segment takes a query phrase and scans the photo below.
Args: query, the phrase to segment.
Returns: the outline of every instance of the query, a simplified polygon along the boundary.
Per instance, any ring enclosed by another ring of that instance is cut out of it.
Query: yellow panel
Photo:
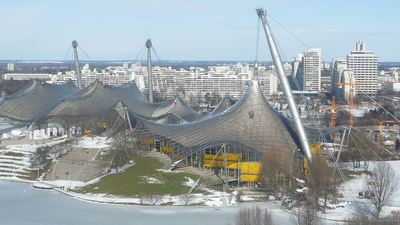
[[[143,144],[152,145],[154,144],[154,139],[150,138],[142,138],[141,141]]]
[[[242,182],[260,182],[260,175],[247,175],[243,174],[242,177]]]
[[[238,169],[239,163],[235,162],[237,163],[230,163],[232,164],[228,163],[227,168],[232,169]]]
[[[305,157],[304,160],[304,162],[305,176],[307,176],[308,170],[308,165],[309,167],[308,161]]]
[[[217,155],[205,154],[204,156],[205,160],[204,160],[206,168],[207,166],[214,167],[221,167],[221,168],[225,167],[225,162],[224,164],[225,158],[224,160],[224,155],[222,156]],[[227,153],[227,168],[236,169],[238,168],[238,161],[240,157],[240,154]]]
[[[103,122],[97,122],[97,127],[106,128],[107,127],[107,123]]]
[[[226,157],[228,162],[229,161],[233,161],[237,162],[241,157],[241,154],[229,153],[227,153]],[[222,154],[222,158],[224,158],[225,154]]]
[[[218,156],[209,154],[205,154],[204,157],[205,159],[214,160],[212,159],[217,160],[221,160],[221,156]]]
[[[241,166],[242,170],[242,174],[260,174],[261,168],[261,163],[251,162],[243,162]]]
[[[205,166],[208,167],[217,167],[224,168],[225,166],[225,165],[224,161],[217,160],[211,161],[213,160],[207,160],[206,158],[205,162]],[[238,169],[238,167],[239,163],[235,162],[227,162],[227,168],[234,169]]]
[[[304,168],[308,168],[309,165],[308,162],[307,158],[304,158]]]
[[[233,161],[237,162],[241,157],[241,154],[229,153],[227,153],[227,161]],[[210,154],[206,154],[204,155],[205,159],[209,159],[213,160],[211,159],[217,160],[224,160],[225,154],[219,155],[218,156]],[[215,159],[214,158],[215,156]]]
[[[313,154],[320,154],[321,146],[321,144],[319,143],[314,143],[316,144],[311,144],[310,146],[312,153]]]
[[[163,146],[162,148],[164,152],[170,153],[174,152],[173,151],[171,147]]]
[[[205,160],[205,162],[204,162],[206,167],[218,167],[222,166],[220,165],[220,161],[213,160],[215,161],[209,160]]]

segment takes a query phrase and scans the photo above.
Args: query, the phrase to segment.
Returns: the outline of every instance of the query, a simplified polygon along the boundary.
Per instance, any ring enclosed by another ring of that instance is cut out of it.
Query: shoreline
[[[122,205],[152,206],[192,206],[219,207],[224,206],[228,207],[239,203],[232,199],[229,203],[224,204],[222,199],[223,198],[222,192],[216,191],[212,194],[208,195],[200,194],[191,194],[194,196],[194,200],[189,204],[178,204],[181,200],[179,196],[162,195],[160,199],[163,200],[156,204],[145,204],[141,203],[141,198],[137,198],[127,197],[128,198],[112,196],[109,197],[104,194],[104,196],[100,196],[103,194],[83,194],[72,191],[62,190],[61,188],[62,186],[66,187],[66,185],[61,185],[55,184],[50,181],[35,181],[25,180],[18,178],[0,178],[0,181],[4,181],[17,182],[31,184],[32,188],[40,189],[44,190],[55,191],[73,198],[78,200],[101,204]],[[256,202],[257,200],[250,196],[243,196],[245,199],[241,202]],[[57,181],[60,183],[65,183],[70,181]]]

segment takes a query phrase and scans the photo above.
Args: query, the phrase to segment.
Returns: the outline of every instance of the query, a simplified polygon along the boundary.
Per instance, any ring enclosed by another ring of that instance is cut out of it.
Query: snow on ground
[[[39,140],[37,144],[32,144],[14,145],[9,145],[5,148],[8,150],[10,150],[16,152],[28,152],[32,153],[37,151],[36,150],[38,147],[51,146],[65,141],[66,136],[62,137],[60,137],[52,139],[48,139],[44,140],[46,141],[44,144],[43,140],[41,144]]]
[[[77,147],[86,148],[108,148],[113,140],[112,138],[107,139],[107,137],[94,137],[92,140],[92,137],[81,137],[77,146]]]
[[[141,184],[149,183],[150,184],[160,184],[164,183],[156,178],[147,176],[142,176],[141,178],[142,180]]]

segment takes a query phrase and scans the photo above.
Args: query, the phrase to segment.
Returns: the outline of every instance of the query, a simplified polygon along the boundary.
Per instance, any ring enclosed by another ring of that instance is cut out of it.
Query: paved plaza
[[[89,181],[93,179],[99,175],[104,172],[107,167],[108,163],[97,159],[98,154],[99,156],[100,149],[92,148],[74,148],[73,150],[64,155],[60,158],[52,162],[50,169],[44,180],[48,181],[57,180],[62,180],[81,181],[85,182]]]

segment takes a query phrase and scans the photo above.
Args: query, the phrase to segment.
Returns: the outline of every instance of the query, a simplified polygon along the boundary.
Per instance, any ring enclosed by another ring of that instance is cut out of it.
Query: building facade
[[[292,77],[293,75],[292,90],[309,91],[321,91],[321,48],[310,48],[308,51],[293,58],[292,66],[293,70]]]
[[[365,41],[361,43],[357,39],[356,46],[356,50],[351,52],[351,54],[347,56],[347,63],[348,69],[352,69],[354,73],[355,89],[355,94],[361,93],[369,95],[376,95],[378,88],[377,80],[378,72],[378,56],[372,51],[367,51]]]

